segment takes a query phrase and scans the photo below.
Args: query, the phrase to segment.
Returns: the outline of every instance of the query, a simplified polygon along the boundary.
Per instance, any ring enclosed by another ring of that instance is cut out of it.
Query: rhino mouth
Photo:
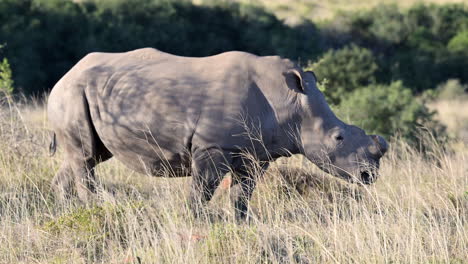
[[[374,167],[369,165],[362,167],[353,173],[341,168],[337,167],[331,167],[329,163],[322,163],[316,165],[325,172],[343,179],[353,183],[357,183],[359,182],[366,185],[369,185],[375,182],[378,177],[378,165]]]

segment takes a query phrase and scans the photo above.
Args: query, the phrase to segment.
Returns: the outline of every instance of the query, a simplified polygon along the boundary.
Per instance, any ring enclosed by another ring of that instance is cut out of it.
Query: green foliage
[[[464,83],[468,82],[468,71],[464,70],[468,67],[468,46],[464,45],[468,26],[468,10],[466,6],[459,4],[447,4],[445,5],[417,5],[407,10],[400,10],[395,6],[379,6],[369,11],[356,14],[343,14],[334,21],[324,25],[325,32],[340,32],[336,35],[325,35],[330,45],[337,46],[345,45],[352,42],[372,50],[379,66],[379,70],[376,75],[377,82],[386,83],[396,80],[402,80],[404,85],[416,92],[435,88],[436,84],[440,83],[450,78],[458,79]]]
[[[0,93],[2,93],[7,96],[10,96],[13,92],[14,91],[13,84],[12,73],[10,65],[7,59],[3,57],[3,59],[0,63]],[[0,52],[4,48],[4,47],[5,46],[0,44]]]
[[[126,222],[127,220],[125,216],[127,211],[138,211],[142,210],[143,206],[141,203],[131,203],[127,205],[119,205],[105,204],[101,206],[96,205],[87,208],[81,207],[67,214],[61,216],[53,220],[47,222],[41,227],[45,231],[57,235],[61,234],[62,235],[71,236],[81,242],[87,242],[91,241],[99,243],[115,234],[109,232],[109,230],[120,231],[118,234],[120,239],[124,239]]]
[[[468,9],[463,5],[417,5],[407,10],[400,10],[395,6],[382,5],[368,12],[342,14],[335,20],[323,25],[327,45],[333,46],[335,50],[327,52],[319,63],[312,66],[320,79],[325,78],[329,80],[324,91],[328,101],[337,105],[341,115],[349,118],[351,122],[367,130],[387,136],[399,133],[405,138],[415,142],[419,127],[425,126],[443,138],[444,128],[434,121],[433,113],[426,108],[423,101],[415,99],[413,95],[425,92],[423,98],[433,97],[438,93],[443,97],[452,97],[463,94],[464,84],[468,82],[468,39]],[[448,82],[436,92],[427,92],[449,79],[457,79],[460,83]]]
[[[404,15],[398,9],[396,5],[381,5],[371,11],[373,12],[366,13],[362,16],[358,16],[355,21],[352,22],[352,30],[359,30],[366,29],[360,32],[364,38],[374,38],[379,41],[381,45],[385,45],[396,44],[404,42],[408,31],[407,26],[402,22],[404,19]]]
[[[447,47],[450,52],[455,53],[468,53],[468,30],[466,31],[462,31],[458,33],[452,38],[450,40]]]
[[[12,94],[14,90],[13,85],[12,72],[8,61],[5,57],[0,63],[0,93],[2,93],[8,96]]]
[[[79,208],[69,214],[60,217],[52,221],[47,222],[44,226],[44,230],[55,234],[72,231],[80,236],[88,239],[97,235],[98,236],[102,235],[102,229],[104,228],[105,222],[106,212],[103,207],[97,206],[89,208]]]
[[[357,89],[358,88],[375,82],[375,78],[374,76],[377,70],[377,65],[374,57],[371,51],[352,44],[339,50],[330,50],[326,52],[320,60],[316,63],[308,66],[308,68],[313,70],[320,79],[327,79],[326,85],[327,89],[323,90],[330,103],[339,104],[340,100],[348,93]]]
[[[338,108],[337,114],[343,118],[347,119],[352,123],[364,129],[367,133],[378,134],[382,135],[387,138],[398,133],[404,138],[410,140],[416,140],[419,128],[424,127],[436,133],[443,134],[443,127],[433,120],[433,112],[428,109],[423,103],[414,98],[410,89],[402,85],[401,80],[387,85],[376,84],[358,89],[344,98]]]

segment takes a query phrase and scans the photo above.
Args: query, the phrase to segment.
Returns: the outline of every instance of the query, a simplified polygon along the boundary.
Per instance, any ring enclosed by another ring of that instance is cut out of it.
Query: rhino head
[[[297,69],[286,71],[286,82],[289,87],[293,87],[298,97],[300,121],[299,132],[299,137],[303,154],[320,168],[326,172],[352,182],[361,182],[365,184],[369,184],[374,182],[378,176],[379,161],[388,149],[388,144],[382,136],[376,135],[367,135],[363,129],[343,122],[337,118],[328,105],[323,95],[317,87],[315,74],[311,71],[303,72]]]

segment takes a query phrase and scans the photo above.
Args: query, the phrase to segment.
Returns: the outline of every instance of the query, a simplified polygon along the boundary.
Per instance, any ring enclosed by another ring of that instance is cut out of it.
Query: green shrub
[[[468,30],[466,31],[461,31],[456,34],[453,38],[451,38],[447,46],[448,50],[453,53],[461,53],[468,54]]]
[[[434,112],[430,111],[425,105],[414,97],[410,89],[402,85],[402,82],[398,81],[387,85],[372,85],[358,89],[342,99],[341,103],[337,108],[337,115],[353,124],[363,128],[367,133],[378,134],[388,138],[397,134],[410,141],[416,141],[418,134],[418,130],[422,127],[427,128],[433,132],[443,136],[444,128],[433,119]]]
[[[140,202],[135,201],[123,204],[115,204],[105,203],[101,205],[95,205],[84,207],[72,208],[74,210],[45,222],[40,229],[54,236],[72,239],[75,241],[77,247],[89,252],[93,252],[97,255],[101,255],[107,245],[107,241],[112,240],[116,240],[123,244],[134,234],[128,231],[131,222],[136,221],[140,224],[143,220],[140,216],[145,206]]]
[[[12,72],[8,61],[5,57],[0,63],[0,93],[4,93],[3,94],[8,96],[12,95],[12,94],[14,90],[13,85]]]
[[[462,4],[428,5],[420,4],[405,10],[400,10],[395,6],[382,5],[366,12],[342,14],[333,21],[323,26],[325,32],[339,33],[334,35],[325,35],[330,46],[342,46],[353,42],[358,45],[372,50],[379,68],[375,76],[377,83],[389,83],[396,80],[402,80],[404,85],[417,92],[435,88],[436,84],[440,83],[450,78],[459,79],[464,83],[468,82],[468,71],[464,70],[468,67],[468,45],[466,45],[466,32],[468,28],[468,8]]]
[[[323,90],[330,104],[339,104],[341,100],[346,94],[355,90],[361,87],[375,82],[375,74],[378,68],[373,55],[371,51],[353,44],[338,50],[328,50],[318,62],[307,66],[314,71],[320,80],[327,80],[326,89]]]
[[[393,44],[399,44],[405,41],[405,38],[408,34],[408,28],[404,21],[404,14],[400,11],[396,5],[379,5],[370,12],[366,12],[361,16],[356,17],[356,20],[351,22],[352,28],[357,34],[361,34],[361,38],[364,40],[375,40],[379,42],[380,46],[387,47]]]

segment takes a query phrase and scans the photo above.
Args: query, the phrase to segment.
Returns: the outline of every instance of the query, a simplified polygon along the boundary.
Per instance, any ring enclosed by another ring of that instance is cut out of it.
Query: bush
[[[447,46],[449,52],[458,54],[462,53],[464,55],[468,55],[468,30],[466,31],[462,31],[458,33],[452,38],[450,40]]]
[[[14,89],[13,84],[12,73],[10,65],[7,59],[3,58],[4,59],[0,61],[0,96],[4,95],[8,96],[12,94]],[[0,53],[4,47],[5,46],[0,44]]]
[[[373,51],[379,69],[376,73],[375,77],[378,83],[389,83],[396,80],[402,80],[404,85],[410,88],[415,92],[421,92],[428,89],[433,89],[438,84],[450,78],[459,79],[463,84],[468,82],[468,55],[467,37],[466,32],[468,28],[468,9],[463,4],[447,4],[445,5],[417,5],[407,10],[400,10],[395,6],[381,5],[367,12],[342,14],[333,21],[323,26],[326,32],[339,32],[339,34],[327,35],[328,45],[335,47],[345,45],[353,42],[362,47],[368,48]]]
[[[327,79],[327,87],[324,91],[329,103],[335,104],[339,104],[341,100],[346,94],[355,90],[360,87],[368,85],[375,82],[375,74],[378,68],[373,55],[371,51],[353,44],[338,50],[330,50],[326,52],[320,60],[316,63],[309,65],[308,68],[313,70],[320,80]]]
[[[5,58],[0,63],[0,93],[4,93],[3,94],[8,96],[12,95],[12,94],[14,90],[13,86],[12,73],[8,60]]]
[[[105,246],[106,240],[117,238],[124,243],[132,234],[129,234],[127,229],[130,219],[139,223],[142,222],[140,215],[144,209],[144,205],[140,202],[130,202],[125,204],[113,204],[105,203],[102,205],[94,205],[86,207],[82,207],[76,208],[66,214],[50,220],[44,223],[41,228],[44,231],[56,235],[62,235],[65,237],[71,238],[78,242],[78,246],[82,246],[89,250],[97,251],[100,247]]]
[[[372,85],[358,89],[342,99],[341,103],[337,108],[337,115],[362,128],[368,133],[379,134],[388,138],[396,134],[400,134],[403,138],[414,142],[417,138],[419,128],[424,127],[441,136],[444,134],[444,128],[433,119],[434,112],[430,111],[423,103],[414,98],[410,89],[402,85],[402,82],[398,81],[387,85]]]

